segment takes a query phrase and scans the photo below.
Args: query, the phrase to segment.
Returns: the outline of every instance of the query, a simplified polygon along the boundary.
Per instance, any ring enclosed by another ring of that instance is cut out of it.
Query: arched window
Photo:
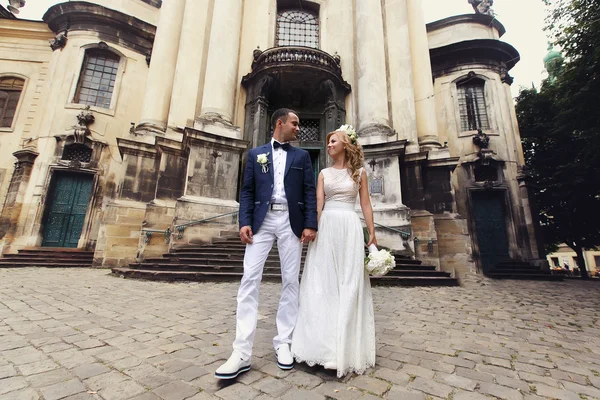
[[[468,80],[457,84],[460,116],[462,131],[470,131],[480,129],[484,130],[490,128],[486,107],[485,90],[484,92],[485,83],[482,79],[470,78]]]
[[[104,108],[110,108],[113,93],[120,60],[119,56],[107,50],[99,49],[88,49],[86,51],[76,92],[74,102]]]
[[[24,84],[24,80],[16,77],[2,77],[0,80],[0,128],[9,128],[12,126],[14,118]]]
[[[278,11],[277,19],[276,42],[276,46],[302,46],[314,48],[319,48],[319,27],[318,14],[303,10],[288,9]]]

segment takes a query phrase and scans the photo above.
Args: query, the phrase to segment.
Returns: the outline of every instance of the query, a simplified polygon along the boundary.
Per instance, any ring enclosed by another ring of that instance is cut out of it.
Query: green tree
[[[600,243],[600,8],[597,0],[543,0],[552,8],[547,20],[547,28],[554,37],[555,41],[563,50],[566,59],[548,69],[551,74],[543,83],[540,90],[532,89],[523,90],[518,97],[516,106],[526,159],[527,167],[533,183],[535,200],[539,209],[546,244],[551,247],[559,243],[565,243],[576,252],[582,278],[589,278],[583,255],[583,249],[596,248]]]

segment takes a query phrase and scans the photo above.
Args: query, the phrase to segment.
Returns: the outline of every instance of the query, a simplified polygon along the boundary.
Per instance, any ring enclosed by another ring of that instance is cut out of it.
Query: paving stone
[[[181,381],[174,381],[164,385],[152,390],[153,392],[163,399],[166,400],[182,400],[192,396],[199,392],[199,390],[193,386]]]
[[[14,391],[25,388],[29,385],[28,384],[24,377],[18,376],[14,376],[16,377],[11,377],[0,380],[0,395],[2,395]]]
[[[266,377],[252,384],[252,387],[262,392],[274,397],[280,397],[284,393],[291,388],[291,385],[283,380],[276,379],[272,377]]]
[[[446,384],[456,388],[459,388],[471,391],[477,387],[477,382],[468,378],[463,377],[456,375],[439,372],[435,374],[434,379],[438,382]]]
[[[165,374],[158,375],[152,375],[143,377],[136,380],[139,384],[148,389],[153,389],[166,384],[172,381],[174,379],[170,376]]]
[[[0,366],[0,379],[2,379],[14,376],[18,374],[15,368],[11,365],[2,365],[4,366]]]
[[[109,400],[117,400],[128,399],[131,397],[144,393],[146,389],[138,384],[132,381],[125,381],[115,385],[110,386],[101,390],[99,393],[104,399]]]
[[[26,377],[31,386],[35,388],[40,388],[48,386],[56,383],[68,381],[72,379],[73,377],[71,373],[67,370],[62,368],[34,375],[31,375]]]
[[[536,394],[540,396],[554,399],[563,400],[581,400],[581,398],[578,394],[561,389],[549,386],[542,384],[535,384],[536,390]]]
[[[215,396],[224,400],[249,400],[257,398],[261,392],[252,387],[250,387],[240,384],[232,384],[214,393]]]
[[[349,385],[340,382],[334,381],[330,381],[322,384],[315,388],[316,392],[330,398],[342,400],[354,400],[362,397],[363,393],[359,390]]]
[[[73,374],[77,376],[81,379],[85,379],[102,374],[109,372],[111,370],[107,366],[97,363],[92,364],[88,364],[79,366],[71,370]]]
[[[520,390],[514,389],[494,384],[486,382],[482,382],[479,386],[478,391],[481,393],[487,394],[498,397],[503,399],[512,400],[521,400],[524,398]]]
[[[296,370],[292,373],[283,379],[293,385],[307,389],[312,389],[321,384],[323,380],[313,374],[307,373],[303,371]]]
[[[149,393],[147,392],[135,397],[134,397],[130,400],[161,400],[158,396],[153,393]],[[190,398],[187,400],[192,400],[194,397]]]
[[[184,381],[191,381],[205,375],[209,373],[209,371],[202,367],[193,365],[177,372],[172,373],[172,375]]]
[[[281,395],[281,400],[325,400],[325,396],[318,393],[314,392],[301,388],[293,388],[288,391],[282,396]],[[258,397],[257,400],[262,400],[261,397]]]
[[[432,379],[435,374],[435,372],[429,369],[418,366],[407,364],[400,369],[400,372],[404,373],[410,376],[411,375],[425,378],[430,379]]]
[[[85,384],[93,391],[97,391],[107,387],[120,384],[122,382],[130,380],[126,375],[116,371],[112,371],[107,373],[91,377],[91,378],[84,380]]]
[[[384,397],[385,399],[394,400],[426,400],[427,396],[421,392],[410,391],[402,387],[397,386],[393,386],[389,391]]]
[[[57,383],[53,385],[40,389],[41,392],[45,400],[56,400],[64,398],[68,396],[83,392],[87,390],[83,383],[77,379],[74,379],[64,382]]]
[[[444,398],[448,397],[453,390],[451,386],[433,381],[434,380],[418,377],[408,385],[407,388],[410,389],[421,391],[427,394]]]
[[[2,395],[2,400],[37,400],[41,398],[37,391],[31,388],[26,388],[24,389],[10,392]]]
[[[61,367],[52,360],[45,360],[28,364],[19,365],[18,367],[20,374],[25,376],[37,374],[44,372],[50,371]]]
[[[483,395],[479,393],[473,392],[458,391],[453,395],[452,399],[455,400],[489,400],[491,399],[487,396]]]
[[[385,381],[390,382],[396,385],[402,386],[406,386],[410,380],[410,376],[405,373],[384,368],[380,368],[375,371],[374,376]]]

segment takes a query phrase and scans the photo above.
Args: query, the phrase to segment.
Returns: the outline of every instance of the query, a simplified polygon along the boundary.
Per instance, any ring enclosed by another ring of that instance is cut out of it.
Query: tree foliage
[[[553,69],[551,76],[543,82],[540,90],[528,89],[522,91],[517,99],[517,111],[527,165],[535,192],[535,201],[539,210],[546,244],[551,246],[564,242],[577,253],[582,277],[588,277],[582,251],[600,245],[600,6],[597,0],[544,0],[551,9],[546,26],[566,56],[560,68]]]

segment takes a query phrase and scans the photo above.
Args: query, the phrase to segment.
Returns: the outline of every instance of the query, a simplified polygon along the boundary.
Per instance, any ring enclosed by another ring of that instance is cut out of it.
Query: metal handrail
[[[174,228],[178,231],[177,239],[181,239],[183,238],[183,234],[186,227],[197,225],[206,222],[220,218],[228,216],[231,216],[239,214],[239,211],[233,211],[233,212],[222,214],[215,216],[198,220],[191,221],[187,223],[183,224],[177,225],[176,224]],[[170,226],[168,229],[170,233]]]
[[[176,225],[174,228],[178,231],[177,239],[182,239],[185,228],[191,226],[200,224],[209,221],[223,217],[237,214],[240,212],[238,211],[222,214],[216,216],[188,222],[188,223]],[[165,230],[154,229],[146,228],[142,228],[141,232],[146,235],[145,241],[147,245],[155,232],[164,234],[166,243],[169,244],[171,239],[171,227],[169,227]]]
[[[401,235],[403,239],[408,240],[411,234],[407,232],[396,229],[385,225],[374,222],[373,222],[375,226],[377,226],[397,233]],[[361,220],[366,222],[364,218],[360,217],[360,221]]]

